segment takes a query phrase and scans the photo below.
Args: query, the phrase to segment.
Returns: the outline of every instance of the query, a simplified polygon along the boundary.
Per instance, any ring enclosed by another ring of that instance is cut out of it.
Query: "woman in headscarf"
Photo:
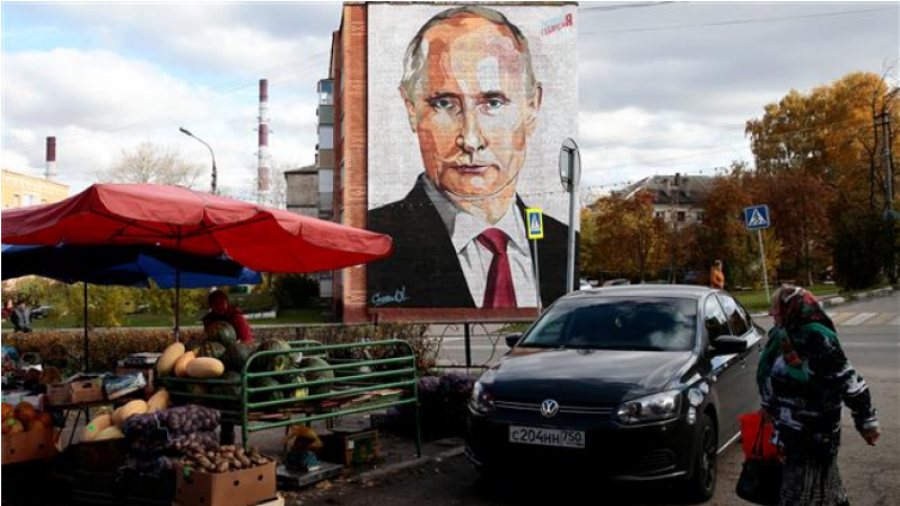
[[[840,443],[842,404],[851,410],[856,429],[869,445],[875,445],[880,435],[879,425],[868,388],[864,380],[854,369],[842,350],[834,324],[811,293],[799,287],[785,287],[777,292],[772,302],[771,312],[775,325],[769,332],[769,339],[760,361],[758,379],[762,405],[774,420],[779,444],[786,454],[780,506],[844,506],[850,504],[842,484],[837,465],[837,456]]]

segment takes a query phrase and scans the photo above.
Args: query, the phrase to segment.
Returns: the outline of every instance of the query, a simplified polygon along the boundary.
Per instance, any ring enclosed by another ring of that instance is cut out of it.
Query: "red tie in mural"
[[[507,247],[509,239],[505,233],[499,229],[491,228],[479,235],[477,239],[479,243],[489,250],[494,255],[488,273],[483,304],[483,308],[513,308],[517,307],[509,260],[507,253]]]

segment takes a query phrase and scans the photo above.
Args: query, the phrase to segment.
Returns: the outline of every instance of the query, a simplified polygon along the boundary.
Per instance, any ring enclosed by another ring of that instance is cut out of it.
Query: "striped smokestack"
[[[268,137],[268,92],[267,79],[260,79],[259,84],[259,115],[258,142],[259,146],[258,153],[258,187],[257,189],[260,194],[268,190],[269,164]]]
[[[50,180],[56,178],[56,140],[55,136],[48,136],[46,139],[46,156],[45,175],[45,179]]]

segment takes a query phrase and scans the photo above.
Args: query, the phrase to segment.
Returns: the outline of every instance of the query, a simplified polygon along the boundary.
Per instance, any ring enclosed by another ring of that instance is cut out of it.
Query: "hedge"
[[[353,326],[331,325],[292,327],[271,327],[252,329],[257,342],[273,338],[289,340],[316,340],[326,344],[336,344],[371,340],[400,339],[408,341],[416,353],[420,375],[434,367],[437,353],[437,342],[426,338],[427,324],[382,324],[378,325],[357,325]],[[90,372],[113,371],[118,361],[130,354],[142,352],[161,352],[174,341],[171,329],[122,329],[92,329],[89,334]],[[20,354],[27,352],[40,352],[45,364],[59,367],[67,376],[83,370],[84,338],[83,330],[42,330],[27,334],[17,333],[3,334],[2,344],[17,348]],[[370,358],[385,358],[401,354],[403,350],[390,348],[373,348],[378,351]],[[202,337],[202,328],[182,329],[182,341]]]

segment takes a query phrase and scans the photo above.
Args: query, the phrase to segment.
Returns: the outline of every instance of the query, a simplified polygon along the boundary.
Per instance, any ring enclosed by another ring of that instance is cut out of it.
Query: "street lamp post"
[[[217,172],[214,152],[209,144],[193,134],[188,130],[183,127],[180,127],[179,130],[184,134],[197,140],[207,147],[211,153],[212,159],[211,189],[211,193],[216,196],[217,190]]]

